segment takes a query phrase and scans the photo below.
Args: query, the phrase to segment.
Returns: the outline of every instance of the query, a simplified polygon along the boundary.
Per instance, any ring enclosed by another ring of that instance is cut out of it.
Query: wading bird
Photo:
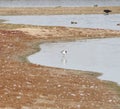
[[[68,54],[67,53],[67,50],[63,50],[60,52],[64,55]]]
[[[67,54],[67,50],[62,50],[61,53],[62,53],[62,57],[61,61],[63,64],[64,66],[67,62],[66,55]]]

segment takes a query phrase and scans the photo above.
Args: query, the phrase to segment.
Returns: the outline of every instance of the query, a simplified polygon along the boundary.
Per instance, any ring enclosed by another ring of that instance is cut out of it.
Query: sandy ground
[[[38,45],[42,42],[52,41],[71,40],[91,38],[96,38],[111,37],[115,36],[120,37],[120,31],[116,31],[99,29],[81,29],[77,28],[57,27],[44,27],[26,26],[5,24],[5,25],[1,24],[0,27],[0,109],[120,109],[120,88],[114,83],[100,80],[95,77],[100,74],[89,72],[79,71],[54,68],[46,67],[39,65],[35,65],[28,62],[25,57],[39,50]]]
[[[103,12],[104,9],[108,9],[112,10],[111,14],[113,14],[120,13],[120,7],[118,6],[115,6],[111,7],[53,7],[49,8],[51,7],[46,8],[48,7],[44,8],[46,7],[42,8],[0,8],[0,15],[48,15],[55,14],[53,15],[57,14],[55,15],[66,14],[104,14],[104,10]]]
[[[26,56],[27,56],[36,52],[41,49],[37,46],[41,43],[51,41],[64,41],[81,39],[96,38],[119,37],[120,37],[120,31],[107,30],[101,29],[88,29],[90,28],[84,29],[78,28],[56,27],[43,27],[27,25],[18,25],[6,24],[0,23],[0,109],[120,109],[120,87],[118,87],[116,83],[106,81],[102,81],[97,79],[98,73],[62,69],[47,67],[39,65],[35,65],[30,63],[26,60]],[[120,7],[103,7],[71,8],[55,7],[57,8],[0,8],[0,15],[25,15],[62,14],[96,14],[103,13],[103,9],[112,9],[112,13],[120,13]]]
[[[78,39],[98,38],[103,38],[107,37],[120,36],[120,31],[109,30],[99,29],[93,29],[85,28],[87,29],[81,28],[75,28],[59,27],[37,27],[29,28],[25,27],[27,28],[19,28],[15,30],[19,30],[22,31],[26,34],[32,35],[37,37],[40,38],[49,39],[49,38],[54,40],[55,39],[60,38],[62,39],[63,38],[63,40],[66,39],[66,38],[63,37],[67,37],[68,40],[69,39],[76,39],[80,38]]]

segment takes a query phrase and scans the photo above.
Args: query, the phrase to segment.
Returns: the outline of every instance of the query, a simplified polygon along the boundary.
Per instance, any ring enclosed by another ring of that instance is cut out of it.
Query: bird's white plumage
[[[63,50],[60,52],[64,55],[68,54],[67,53],[67,50]]]

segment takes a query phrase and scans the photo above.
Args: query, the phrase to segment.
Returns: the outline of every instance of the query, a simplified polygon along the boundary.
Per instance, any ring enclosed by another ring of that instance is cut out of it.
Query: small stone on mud
[[[21,96],[18,96],[15,98],[20,99],[21,99]]]
[[[112,102],[112,100],[109,100],[109,102]]]
[[[61,87],[61,85],[58,85],[58,87]]]
[[[78,106],[76,107],[80,109],[80,105],[76,105]]]

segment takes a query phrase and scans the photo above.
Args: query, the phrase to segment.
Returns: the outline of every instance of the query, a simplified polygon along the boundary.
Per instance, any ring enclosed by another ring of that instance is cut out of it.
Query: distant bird
[[[71,21],[71,24],[77,24],[77,22],[75,21]]]
[[[62,50],[61,53],[62,53],[62,57],[61,62],[65,65],[67,62],[66,56],[67,52],[67,50]]]
[[[113,12],[111,10],[107,9],[106,9],[103,11],[107,14],[110,14],[108,13]]]
[[[63,50],[60,52],[64,55],[68,54],[67,53],[67,50]]]
[[[119,26],[120,26],[120,22],[119,24],[116,25]]]

